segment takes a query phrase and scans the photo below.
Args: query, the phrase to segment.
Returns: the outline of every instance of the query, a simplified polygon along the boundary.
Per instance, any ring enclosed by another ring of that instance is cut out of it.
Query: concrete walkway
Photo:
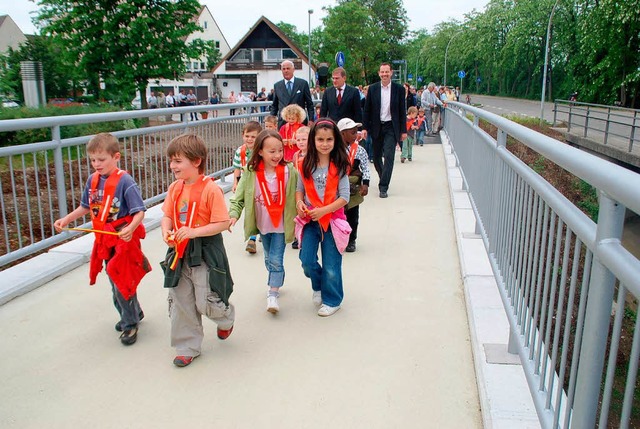
[[[89,288],[87,263],[0,307],[0,350],[4,358],[0,370],[0,428],[61,428],[78,427],[111,428],[223,427],[230,428],[481,428],[482,424],[445,161],[441,145],[414,147],[413,162],[402,164],[397,159],[388,199],[378,199],[377,175],[373,172],[371,193],[362,207],[357,253],[344,255],[345,299],[343,309],[330,318],[319,318],[311,301],[310,283],[303,275],[295,249],[286,250],[287,278],[280,298],[281,311],[276,317],[266,312],[266,277],[261,248],[255,256],[245,253],[241,227],[224,237],[236,286],[232,299],[237,308],[237,319],[233,335],[226,342],[216,339],[215,324],[205,319],[205,338],[202,354],[191,366],[182,369],[172,366],[174,351],[170,346],[166,296],[159,265],[166,249],[157,228],[144,240],[144,251],[155,265],[138,290],[145,313],[137,343],[130,347],[121,346],[113,326],[117,319],[106,276],[101,274],[96,285]]]

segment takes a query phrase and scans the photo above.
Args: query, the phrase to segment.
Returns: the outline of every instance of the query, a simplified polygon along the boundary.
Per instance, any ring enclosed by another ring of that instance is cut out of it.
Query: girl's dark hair
[[[303,159],[303,166],[302,173],[304,178],[311,179],[313,170],[315,170],[319,160],[318,154],[315,143],[315,137],[318,129],[327,129],[332,131],[334,138],[334,146],[330,154],[330,160],[337,168],[340,176],[347,174],[349,167],[348,155],[340,132],[335,122],[329,118],[319,118],[311,128],[309,135],[306,155]]]
[[[265,140],[270,137],[275,138],[280,141],[284,145],[282,138],[279,133],[274,130],[263,130],[257,135],[255,143],[252,151],[251,156],[247,164],[248,170],[257,171],[258,165],[262,159],[259,153],[263,148]],[[283,157],[280,162],[280,164],[287,164]]]

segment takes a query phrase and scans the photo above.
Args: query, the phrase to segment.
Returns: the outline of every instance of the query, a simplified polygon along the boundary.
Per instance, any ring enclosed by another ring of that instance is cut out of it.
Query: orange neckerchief
[[[352,167],[354,162],[357,151],[359,145],[356,141],[349,146],[349,156],[348,154],[349,160],[349,166]]]
[[[289,124],[291,123],[285,123],[280,130],[280,134],[283,139],[288,142],[284,144],[292,149],[295,144],[295,132],[304,125],[300,123]]]
[[[201,175],[194,183],[190,191],[189,198],[189,202],[186,220],[184,224],[180,221],[179,210],[180,196],[184,188],[185,182],[181,181],[173,190],[174,202],[173,217],[174,231],[176,231],[183,226],[186,226],[192,229],[198,214],[198,210],[202,193],[207,183],[211,178]],[[170,266],[171,270],[175,269],[178,260],[182,258],[189,242],[188,238],[181,241],[176,243],[176,255]]]
[[[90,211],[92,220],[93,228],[99,230],[103,230],[107,220],[111,205],[112,205],[117,185],[122,176],[122,174],[126,171],[116,168],[107,178],[104,185],[102,202],[97,215],[91,209]],[[99,182],[100,175],[96,172],[92,177],[90,192],[91,196],[97,191]]]
[[[315,188],[313,178],[307,178],[302,174],[302,181],[305,189],[306,195],[309,200],[314,207],[322,207],[330,204],[336,200],[339,183],[338,169],[331,161],[328,170],[327,179],[324,196],[324,201],[321,201]],[[327,231],[331,218],[332,213],[331,212],[321,217],[318,221],[325,232]]]
[[[265,177],[264,161],[260,161],[256,173],[256,175],[260,189],[264,199],[266,207],[274,227],[278,228],[283,214],[285,203],[285,166],[279,163],[276,168],[277,186],[278,193],[279,198],[278,201],[273,201],[271,192],[269,191],[268,184]]]
[[[246,161],[247,155],[246,157],[247,148],[246,144],[243,144],[240,149],[240,157],[241,165],[242,167],[246,166]]]

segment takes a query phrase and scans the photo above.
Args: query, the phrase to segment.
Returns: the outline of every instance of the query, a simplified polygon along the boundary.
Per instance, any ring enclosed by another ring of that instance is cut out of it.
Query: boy
[[[264,121],[265,129],[270,130],[278,131],[277,129],[277,125],[278,121],[276,116],[270,115],[269,115],[265,117]]]
[[[344,118],[339,121],[337,125],[345,142],[351,168],[349,175],[350,189],[350,197],[349,202],[346,207],[345,214],[348,222],[352,229],[350,235],[348,244],[345,250],[347,252],[356,252],[356,247],[357,232],[359,221],[359,205],[363,202],[364,198],[368,193],[368,188],[370,181],[370,173],[367,153],[365,149],[358,144],[358,128],[363,124],[354,122],[351,118]]]
[[[303,159],[307,152],[308,139],[310,131],[310,128],[307,126],[303,126],[296,131],[295,136],[296,143],[298,150],[293,157],[293,164],[300,174],[301,168],[300,161]],[[292,249],[299,249],[299,243],[296,237],[292,244]]]
[[[92,138],[87,145],[87,151],[91,164],[95,171],[87,180],[80,204],[74,211],[54,222],[55,229],[59,232],[71,222],[90,213],[96,235],[90,261],[90,284],[94,285],[98,273],[102,270],[102,262],[106,261],[106,271],[111,284],[114,304],[120,316],[120,321],[115,324],[116,331],[121,331],[120,340],[123,345],[131,345],[136,342],[139,322],[145,317],[136,296],[137,286],[144,275],[151,270],[148,261],[141,251],[140,240],[145,237],[145,229],[142,223],[146,209],[139,189],[131,176],[117,167],[120,156],[118,140],[112,135],[107,133],[100,133]]]
[[[235,192],[243,170],[250,159],[257,135],[262,131],[262,127],[258,121],[248,121],[243,128],[243,145],[236,150],[233,160],[234,173],[234,181],[232,191]],[[245,250],[251,254],[256,254],[256,236],[254,235],[249,237]]]
[[[419,108],[418,112],[417,123],[418,127],[417,132],[417,143],[422,147],[424,143],[424,137],[430,130],[430,123],[425,116],[425,111],[423,108]]]
[[[414,106],[411,106],[407,111],[407,123],[406,121],[407,136],[403,143],[402,148],[401,159],[401,163],[404,163],[407,159],[412,162],[412,148],[415,138],[418,127],[416,119],[418,113],[418,109]]]
[[[165,273],[164,286],[170,288],[168,297],[171,322],[171,345],[176,348],[177,354],[173,361],[174,365],[181,367],[187,366],[200,354],[203,337],[202,314],[217,323],[217,337],[222,340],[228,338],[233,329],[235,310],[229,300],[233,286],[221,232],[229,228],[230,222],[222,191],[211,178],[203,175],[208,151],[201,137],[191,134],[184,134],[173,139],[166,149],[176,181],[170,185],[162,208],[164,215],[161,221],[162,237],[169,247],[165,260],[161,265]]]

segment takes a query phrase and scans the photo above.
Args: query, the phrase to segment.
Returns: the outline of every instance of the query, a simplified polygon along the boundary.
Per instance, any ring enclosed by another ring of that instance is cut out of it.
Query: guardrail
[[[258,112],[260,106],[270,106],[269,102],[230,104],[198,106],[25,119],[7,120],[0,121],[0,132],[45,128],[51,129],[52,140],[48,141],[0,148],[0,213],[2,221],[0,236],[0,269],[10,263],[57,244],[79,234],[74,232],[55,233],[53,222],[79,205],[82,190],[91,171],[89,159],[84,148],[92,135],[65,139],[61,139],[61,128],[72,125],[127,120],[139,118],[158,119],[156,126],[112,132],[121,143],[121,156],[120,167],[128,171],[138,183],[146,205],[150,206],[163,200],[168,186],[173,180],[166,157],[166,147],[172,138],[188,131],[202,136],[210,149],[205,172],[221,180],[230,172],[234,150],[242,143],[241,133],[243,125],[249,120],[256,120],[269,112]],[[191,112],[219,112],[230,108],[242,112],[245,108],[248,113],[231,116],[227,115],[191,121]],[[82,227],[88,225],[90,218],[86,217],[71,226]],[[171,121],[172,117],[180,118],[180,122]]]
[[[640,318],[625,313],[625,301],[640,297],[640,261],[626,250],[620,242],[626,209],[640,214],[640,175],[542,135],[494,114],[458,102],[450,102],[444,122],[477,219],[477,229],[483,238],[511,328],[509,349],[518,351],[542,428],[585,428],[628,427],[633,409],[640,351]],[[547,182],[510,152],[506,147],[508,138],[515,139],[596,188],[599,193],[599,215],[597,225]],[[479,127],[480,118],[498,128],[496,140]],[[620,361],[621,340],[630,354]]]
[[[567,131],[570,132],[572,128],[582,129],[585,139],[591,133],[604,138],[604,145],[609,144],[611,138],[616,138],[627,143],[627,152],[633,152],[634,144],[640,140],[640,110],[612,106],[593,104],[564,100],[554,100],[554,124],[557,122],[558,114],[567,115]]]

